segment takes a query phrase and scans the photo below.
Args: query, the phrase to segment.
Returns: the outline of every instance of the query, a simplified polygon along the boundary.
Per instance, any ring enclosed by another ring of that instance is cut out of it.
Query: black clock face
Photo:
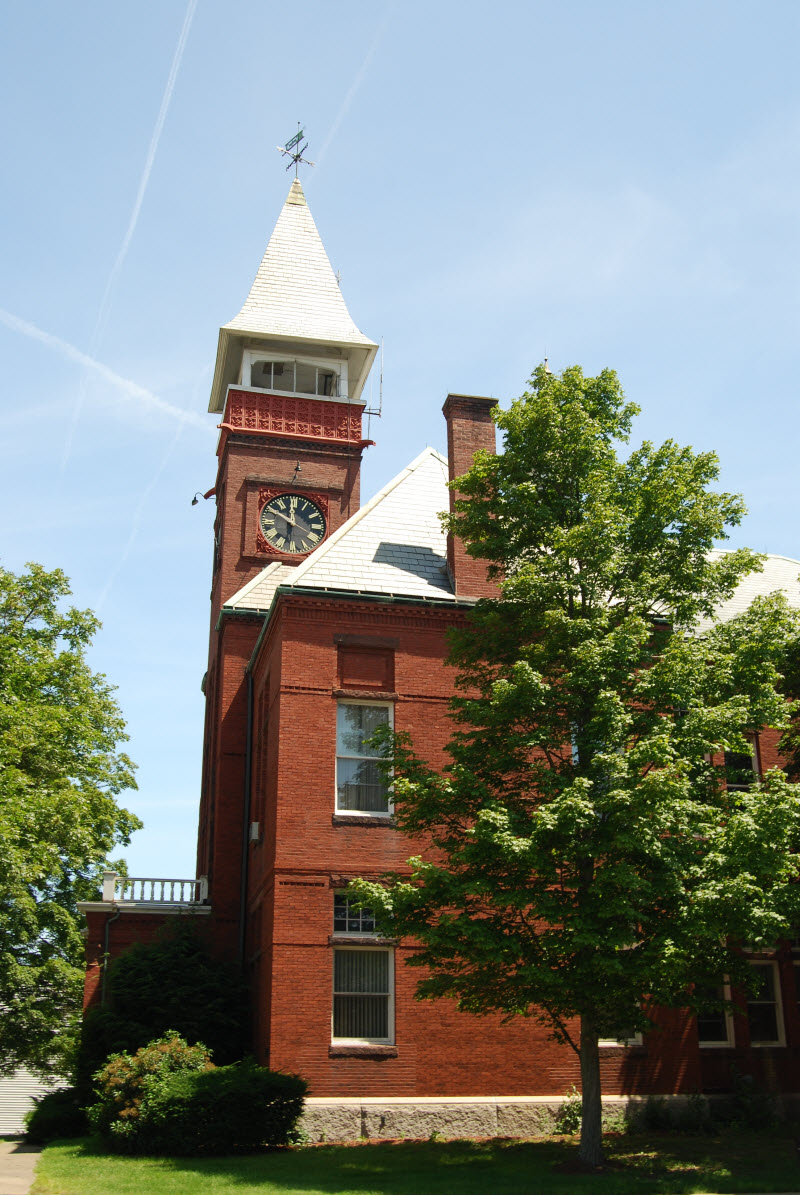
[[[298,494],[282,494],[270,499],[261,510],[260,525],[262,533],[271,546],[281,552],[292,554],[304,554],[313,550],[322,540],[326,531],[325,519],[318,505],[310,499]]]

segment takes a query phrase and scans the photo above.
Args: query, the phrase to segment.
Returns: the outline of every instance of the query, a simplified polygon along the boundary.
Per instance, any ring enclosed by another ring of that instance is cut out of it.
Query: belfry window
[[[252,350],[247,350],[243,355],[240,381],[242,385],[264,390],[324,397],[345,397],[347,390],[347,371],[345,362],[325,362],[317,360],[287,359],[278,359],[266,357]]]

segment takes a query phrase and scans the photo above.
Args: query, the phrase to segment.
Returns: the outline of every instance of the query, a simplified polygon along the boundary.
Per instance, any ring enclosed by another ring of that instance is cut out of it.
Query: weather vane
[[[290,161],[287,165],[286,170],[290,169],[293,163],[295,167],[295,177],[298,178],[298,169],[300,163],[306,164],[313,167],[315,163],[307,159],[302,156],[307,148],[308,143],[302,144],[304,133],[298,121],[298,133],[292,138],[282,147],[277,147],[281,154],[289,157]]]

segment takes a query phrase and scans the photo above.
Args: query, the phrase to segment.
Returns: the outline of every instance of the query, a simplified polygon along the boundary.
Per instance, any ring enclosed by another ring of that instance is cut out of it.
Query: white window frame
[[[777,1040],[765,1041],[757,1041],[750,1037],[750,1046],[755,1049],[784,1047],[786,1043],[785,1025],[783,1011],[780,968],[778,962],[774,960],[752,959],[750,964],[762,967],[771,967],[773,972],[773,988],[775,995],[775,1011],[778,1036]],[[751,1001],[750,997],[745,993],[745,1004],[744,1013],[749,1025],[748,1006]]]
[[[343,809],[338,806],[339,790],[338,774],[339,770],[339,759],[359,759],[375,761],[378,757],[371,756],[351,755],[344,753],[340,755],[338,747],[338,707],[347,705],[374,708],[385,708],[389,711],[388,726],[393,729],[394,725],[394,702],[348,699],[339,698],[336,704],[336,724],[334,805],[336,816],[372,817],[377,818],[388,818],[392,816],[393,812],[391,785],[387,791],[387,809],[383,811]]]
[[[356,929],[345,928],[344,931],[335,927],[335,918],[332,933],[333,939],[340,938],[344,939],[355,936],[363,936],[372,938],[381,936],[378,930],[374,927],[370,930],[360,928]],[[334,919],[335,917],[335,902],[336,898],[341,898],[347,901],[351,900],[345,891],[339,891],[334,893]],[[361,910],[362,916],[364,910]]]
[[[698,1047],[704,1049],[727,1049],[734,1048],[735,1044],[735,1038],[733,1014],[727,1008],[722,1011],[725,1018],[726,1037],[726,1041],[708,1041],[700,1039],[698,1030]],[[722,984],[722,998],[725,1000],[731,1000],[731,993],[729,983]]]
[[[601,1048],[625,1048],[639,1046],[643,1046],[643,1035],[641,1031],[637,1031],[631,1037],[623,1039],[600,1039],[597,1045]]]
[[[339,360],[283,354],[278,349],[272,350],[268,346],[261,350],[249,349],[243,350],[240,385],[263,393],[274,392],[300,397],[325,401],[347,401],[348,393],[348,364],[346,360]],[[252,364],[258,360],[265,360],[307,365],[333,373],[338,377],[338,393],[334,395],[311,394],[294,390],[268,390],[252,383],[251,378]]]
[[[333,946],[331,964],[332,989],[331,1002],[331,1044],[336,1045],[395,1045],[395,982],[394,949],[388,946],[343,944]],[[387,1031],[389,1036],[382,1038],[368,1038],[338,1037],[334,1036],[334,1003],[337,993],[335,987],[335,956],[338,951],[383,953],[388,955]]]
[[[755,736],[746,738],[750,746],[750,754],[753,778],[750,782],[743,784],[730,784],[726,779],[725,783],[729,791],[749,791],[752,785],[761,782],[761,772],[757,738]],[[730,753],[723,752],[723,767],[727,767],[725,760],[725,755]],[[743,752],[735,752],[732,754],[746,754]]]

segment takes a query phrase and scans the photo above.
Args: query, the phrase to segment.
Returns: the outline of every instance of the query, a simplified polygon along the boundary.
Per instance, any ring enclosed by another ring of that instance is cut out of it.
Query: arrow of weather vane
[[[295,169],[295,176],[297,179],[299,164],[306,164],[313,167],[315,163],[307,159],[302,156],[307,148],[309,143],[302,144],[304,136],[304,132],[298,121],[298,133],[283,146],[276,147],[282,155],[288,156],[290,160],[287,164],[286,168],[288,171],[294,163]]]

